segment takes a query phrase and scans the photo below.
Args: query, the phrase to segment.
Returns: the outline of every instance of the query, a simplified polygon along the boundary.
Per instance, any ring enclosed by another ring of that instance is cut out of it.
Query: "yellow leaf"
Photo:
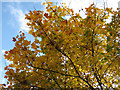
[[[43,5],[45,5],[45,2],[43,2]]]

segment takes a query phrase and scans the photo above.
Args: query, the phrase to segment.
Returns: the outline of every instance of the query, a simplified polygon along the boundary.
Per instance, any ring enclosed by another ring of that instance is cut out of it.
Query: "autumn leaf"
[[[5,54],[8,54],[8,51],[5,51]]]
[[[43,5],[45,5],[45,2],[43,2]]]
[[[47,19],[48,17],[48,13],[45,13],[44,15]]]
[[[7,76],[4,76],[4,78],[7,78]]]
[[[16,40],[16,38],[14,36],[13,39],[14,43]]]
[[[94,3],[87,7],[85,11],[84,10],[85,15],[84,19],[79,13],[75,13],[74,10],[66,6],[63,2],[64,6],[53,5],[53,2],[47,2],[42,4],[47,6],[45,11],[37,10],[29,11],[29,13],[25,15],[27,20],[30,21],[26,24],[31,28],[28,33],[35,39],[33,41],[29,41],[25,35],[21,30],[20,35],[12,38],[15,43],[15,47],[5,52],[4,58],[12,62],[13,63],[5,67],[6,72],[5,74],[10,87],[30,88],[30,85],[43,88],[49,88],[47,87],[54,88],[65,89],[69,87],[74,88],[78,87],[81,88],[88,88],[92,90],[96,89],[96,88],[100,89],[113,88],[113,83],[119,90],[118,83],[118,77],[120,77],[119,72],[119,62],[120,58],[119,56],[118,41],[119,19],[118,15],[118,11],[114,11],[110,8],[102,9],[97,7]],[[105,22],[108,20],[109,16],[113,16],[110,22]],[[66,18],[68,16],[71,18]]]
[[[7,66],[3,69],[7,70],[8,68],[8,66]]]

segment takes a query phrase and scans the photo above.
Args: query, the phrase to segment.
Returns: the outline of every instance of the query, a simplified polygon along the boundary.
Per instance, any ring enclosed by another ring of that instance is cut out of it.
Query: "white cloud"
[[[23,31],[28,32],[30,30],[28,26],[27,25],[28,20],[25,19],[25,15],[21,9],[18,9],[10,5],[8,7],[10,8],[12,16],[13,14],[16,19],[16,21],[17,19],[20,27],[19,31],[22,31],[25,32]]]
[[[0,72],[4,71],[3,70],[1,66],[0,68]]]
[[[107,0],[108,7],[112,7],[115,11],[118,7],[118,3],[120,0]]]
[[[109,6],[107,7],[112,7],[113,9],[117,9],[118,7],[118,3],[120,0],[68,0],[70,1],[66,0],[62,0],[61,2],[66,2],[66,4],[68,7],[70,3],[70,8],[72,8],[76,11],[77,11],[81,8],[83,8],[87,7],[91,4],[93,3],[98,6],[100,7],[104,7],[104,1],[106,5],[106,7]]]
[[[7,65],[12,64],[12,62],[8,60],[6,61],[7,63]]]
[[[105,1],[105,6],[108,7],[112,7],[115,11],[118,7],[118,1],[120,0],[62,0],[60,1],[58,0],[58,2],[65,2],[67,6],[70,6],[68,7],[73,9],[76,14],[77,12],[78,14],[79,10],[83,9],[85,12],[85,8],[89,7],[93,2],[94,2],[96,6],[100,8],[104,8],[104,3]],[[28,21],[28,20],[25,19],[25,15],[21,9],[18,9],[12,6],[7,6],[10,8],[11,12],[11,14],[15,16],[19,23],[20,28],[19,31],[21,31],[25,32],[23,31],[28,32],[30,30],[28,26],[26,25]],[[85,14],[82,10],[80,13],[82,17],[85,17]],[[46,13],[46,10],[42,10],[45,11]]]
[[[4,77],[2,83],[5,84],[6,83],[6,79]]]
[[[4,54],[6,50],[1,50],[2,54]]]
[[[102,8],[104,8],[104,3],[105,1],[105,6],[111,8],[112,7],[115,11],[118,7],[118,1],[120,1],[120,0],[68,0],[70,1],[66,0],[62,0],[61,2],[65,2],[67,6],[68,6],[74,10],[76,14],[76,12],[77,12],[82,8],[83,9],[90,6],[90,5],[94,3],[97,7]],[[69,4],[70,4],[70,5],[69,6]]]
[[[66,7],[67,6],[72,9],[73,9],[74,12],[77,13],[79,12],[79,10],[83,9],[84,10],[80,12],[80,14],[83,18],[85,18],[85,14],[84,11],[85,13],[85,8],[87,8],[92,4],[94,3],[96,6],[96,7],[104,9],[104,6],[109,8],[113,8],[113,10],[117,10],[118,6],[118,3],[120,0],[68,0],[70,1],[66,0],[62,0],[61,3],[64,2],[66,3]],[[109,22],[111,21],[111,17],[106,21]],[[68,17],[67,19],[69,19]]]

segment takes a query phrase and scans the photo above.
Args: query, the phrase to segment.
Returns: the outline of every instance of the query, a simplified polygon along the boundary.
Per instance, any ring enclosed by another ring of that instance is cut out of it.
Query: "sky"
[[[29,10],[41,10],[45,11],[45,6],[42,5],[42,2],[46,1],[44,0],[0,0],[0,32],[0,84],[6,84],[7,79],[4,79],[5,72],[4,67],[10,63],[9,61],[5,60],[3,56],[5,51],[7,51],[13,48],[15,43],[12,40],[12,38],[19,34],[19,31],[23,31],[26,35],[27,39],[32,41],[35,39],[30,35],[28,34],[29,28],[26,24],[29,21],[25,20],[25,14],[29,13]],[[76,14],[80,9],[86,10],[84,8],[88,7],[89,6],[94,2],[96,6],[100,8],[104,8],[104,1],[106,7],[112,7],[115,11],[118,7],[118,1],[120,1],[120,0],[48,0],[56,3],[54,3],[55,5],[58,1],[58,6],[61,2],[65,2],[68,7],[71,8],[75,11]],[[80,14],[84,17],[83,13]]]

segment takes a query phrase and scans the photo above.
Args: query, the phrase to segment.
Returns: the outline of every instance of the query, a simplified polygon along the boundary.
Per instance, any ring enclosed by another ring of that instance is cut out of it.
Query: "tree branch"
[[[62,89],[55,78],[52,74],[51,72],[50,72],[53,78],[53,79],[60,89],[62,90]]]
[[[53,42],[48,36],[44,30],[41,24],[39,22],[39,24],[41,27],[46,36],[49,40],[50,41],[52,46],[56,48],[55,49],[68,58],[73,66],[75,70],[78,75],[78,77],[89,85],[92,90],[94,90],[94,89],[91,85],[90,83],[80,76],[79,72],[77,71],[76,67],[70,57],[63,52],[62,53],[61,48],[60,50],[57,46],[56,47],[54,42],[53,44]],[[45,69],[44,68],[44,70],[45,70]]]
[[[78,77],[80,76],[75,76],[67,74],[61,73],[57,71],[49,70],[51,69],[46,69],[41,67],[37,67],[33,66],[31,62],[29,60],[28,58],[28,60],[29,64],[27,64],[34,68],[43,70],[56,73],[67,76],[74,77]]]
[[[100,77],[103,78],[103,76],[107,71],[108,69],[112,64],[118,56],[116,56],[108,66],[105,70],[102,76]]]

